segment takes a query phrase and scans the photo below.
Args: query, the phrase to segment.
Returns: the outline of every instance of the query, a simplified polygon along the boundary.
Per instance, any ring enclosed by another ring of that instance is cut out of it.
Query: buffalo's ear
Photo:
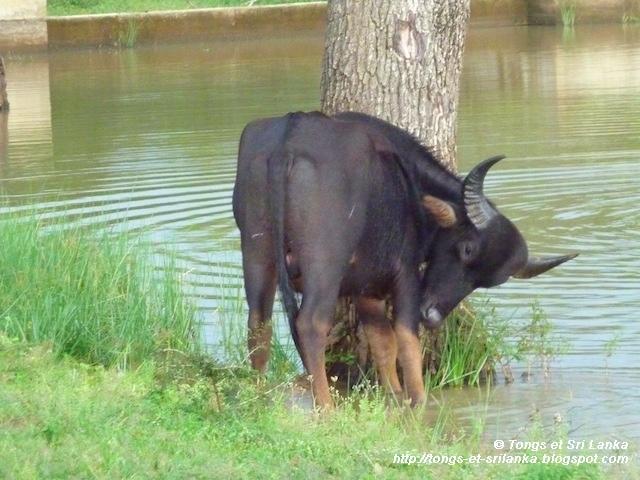
[[[448,202],[433,196],[427,195],[423,197],[422,202],[423,206],[431,213],[436,221],[441,227],[446,228],[452,227],[458,223],[458,219],[455,208]]]

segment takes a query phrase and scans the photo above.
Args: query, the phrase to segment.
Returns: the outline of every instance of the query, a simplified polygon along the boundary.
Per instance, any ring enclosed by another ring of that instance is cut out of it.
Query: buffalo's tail
[[[290,280],[286,265],[285,240],[284,229],[285,217],[286,177],[289,164],[292,160],[292,155],[279,148],[270,157],[268,161],[269,202],[273,232],[273,239],[278,285],[280,292],[281,300],[287,316],[295,346],[303,361],[301,346],[295,323],[299,310],[293,286]]]

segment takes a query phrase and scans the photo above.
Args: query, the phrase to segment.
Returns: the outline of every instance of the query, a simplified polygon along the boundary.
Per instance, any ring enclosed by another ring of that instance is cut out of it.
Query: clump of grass
[[[59,354],[69,354],[88,363],[125,367],[149,360],[159,348],[190,350],[197,345],[196,312],[183,293],[181,280],[170,257],[160,265],[154,265],[148,248],[125,233],[103,233],[81,228],[65,228],[55,221],[46,224],[32,214],[20,219],[14,214],[0,220],[0,331],[27,342],[51,342],[53,350]]]
[[[622,23],[625,25],[636,24],[640,24],[640,15],[635,15],[627,13],[624,13],[622,17]]]
[[[551,360],[556,356],[568,349],[568,344],[566,340],[556,336],[552,336],[553,325],[538,303],[534,302],[531,307],[531,321],[516,332],[517,342],[513,353],[513,357],[518,360],[526,360],[528,369],[526,374],[530,376],[532,367],[535,361],[539,361],[545,375],[549,374]]]
[[[603,347],[605,355],[605,368],[608,368],[608,359],[617,351],[620,346],[621,341],[622,337],[620,333],[615,333],[611,338],[604,343]]]
[[[132,48],[136,45],[138,38],[140,27],[139,21],[133,18],[129,18],[118,33],[118,38],[117,43],[120,48]]]
[[[471,466],[466,460],[470,455],[494,456],[503,453],[450,425],[446,415],[438,415],[436,421],[426,420],[418,409],[390,408],[375,388],[350,395],[331,414],[319,415],[291,405],[291,385],[264,386],[253,378],[228,370],[190,375],[187,383],[182,376],[157,384],[157,363],[146,363],[142,368],[124,372],[87,365],[70,357],[56,358],[47,346],[27,346],[0,335],[0,433],[0,478],[365,478],[433,478],[452,480],[472,478],[562,480],[616,478],[596,465],[522,464],[483,463]],[[522,439],[563,439],[562,433],[539,430],[521,433]],[[421,458],[423,454],[449,459],[427,464],[402,462],[403,455]],[[617,478],[632,478],[633,465],[626,465]],[[541,456],[546,451],[526,452]]]
[[[425,342],[426,382],[430,388],[449,386],[478,385],[492,375],[495,364],[502,355],[505,348],[505,337],[502,329],[492,328],[497,317],[495,310],[486,303],[477,303],[472,306],[462,306],[452,313],[443,327],[436,337],[427,336],[431,341]]]
[[[572,1],[564,1],[560,3],[560,11],[562,22],[565,28],[573,28],[575,23],[576,13],[576,4]]]

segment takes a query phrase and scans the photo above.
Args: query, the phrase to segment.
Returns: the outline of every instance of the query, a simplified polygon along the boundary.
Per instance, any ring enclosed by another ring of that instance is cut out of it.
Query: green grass
[[[640,24],[640,15],[636,15],[627,13],[624,13],[622,17],[622,23],[625,25],[635,25]]]
[[[433,359],[432,368],[427,369],[427,385],[431,388],[437,388],[447,386],[478,385],[491,376],[495,364],[504,348],[505,335],[499,335],[497,330],[492,334],[490,330],[490,322],[496,318],[493,312],[484,307],[475,306],[472,310],[459,309],[448,318],[444,327],[439,333],[435,345],[428,341],[427,358]]]
[[[604,472],[596,465],[471,465],[464,463],[429,465],[394,464],[394,455],[427,453],[466,458],[471,454],[498,455],[489,442],[484,442],[479,431],[470,434],[448,425],[445,414],[437,415],[438,421],[426,420],[425,412],[389,406],[376,388],[369,387],[340,400],[336,411],[320,415],[290,405],[292,384],[260,382],[246,369],[228,369],[177,354],[172,357],[170,368],[164,368],[166,358],[148,362],[137,369],[124,372],[86,364],[69,357],[57,357],[46,345],[32,346],[0,335],[0,478],[274,478],[416,478],[439,479],[591,480],[605,478],[634,478],[633,465]],[[550,432],[533,423],[524,425],[519,439],[547,440],[567,437],[562,428]]]
[[[314,0],[257,0],[253,1],[247,0],[48,0],[48,13],[53,16],[64,15],[94,14],[111,13],[156,11],[165,10],[177,10],[199,8],[228,7],[238,7],[252,5],[265,5],[299,3],[304,3]]]
[[[125,26],[118,32],[118,38],[117,43],[120,48],[133,48],[136,44],[138,37],[140,26],[138,22],[134,19],[128,19]]]
[[[560,3],[560,11],[562,22],[564,27],[569,28],[573,28],[575,23],[576,15],[576,6],[574,2],[566,0]]]
[[[164,347],[188,350],[194,345],[196,316],[194,308],[185,300],[180,279],[169,258],[159,270],[153,267],[148,249],[125,234],[96,233],[92,230],[77,228],[66,229],[55,221],[45,224],[32,215],[23,217],[9,216],[0,221],[0,330],[25,342],[51,342],[53,352],[70,354],[87,363],[117,366],[137,365],[149,358],[161,343]]]

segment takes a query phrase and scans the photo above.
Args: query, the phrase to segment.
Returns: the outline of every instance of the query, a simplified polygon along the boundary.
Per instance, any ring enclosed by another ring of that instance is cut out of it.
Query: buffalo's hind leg
[[[331,408],[332,403],[325,365],[325,352],[328,335],[333,323],[338,294],[337,288],[321,288],[309,294],[304,295],[300,311],[296,320],[296,329],[300,339],[303,361],[311,378],[312,389],[316,406],[323,408]]]
[[[359,320],[363,325],[364,330],[381,383],[388,390],[397,397],[402,396],[402,388],[399,381],[396,363],[397,355],[397,342],[392,326],[385,313],[385,301],[371,298],[359,297],[356,306]]]
[[[270,354],[270,346],[272,334],[271,318],[276,286],[276,276],[274,263],[263,258],[251,258],[251,255],[247,255],[247,259],[243,259],[243,265],[246,297],[249,308],[248,325],[248,346],[250,359],[252,367],[262,373],[265,373]]]

